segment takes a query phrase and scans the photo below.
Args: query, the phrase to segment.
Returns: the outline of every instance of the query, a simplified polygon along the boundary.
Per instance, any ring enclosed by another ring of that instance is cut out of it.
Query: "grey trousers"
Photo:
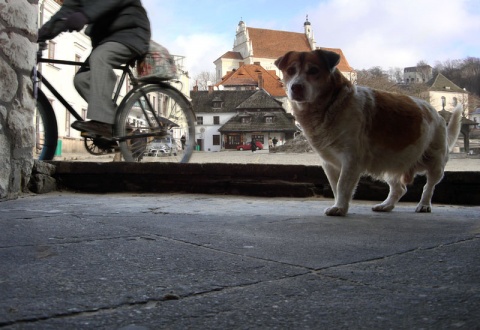
[[[128,62],[137,55],[123,44],[115,42],[108,42],[98,46],[93,50],[88,59],[89,69],[81,68],[74,78],[74,85],[78,92],[88,103],[87,118],[93,120],[110,124],[114,124],[116,108],[112,101],[113,93],[118,78],[112,68]]]

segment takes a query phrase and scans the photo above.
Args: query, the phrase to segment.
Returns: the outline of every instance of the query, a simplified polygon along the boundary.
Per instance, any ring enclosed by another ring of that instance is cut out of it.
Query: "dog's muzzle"
[[[290,97],[292,100],[300,102],[305,101],[305,90],[304,85],[299,83],[294,83],[296,84],[292,84],[290,88],[291,93]]]

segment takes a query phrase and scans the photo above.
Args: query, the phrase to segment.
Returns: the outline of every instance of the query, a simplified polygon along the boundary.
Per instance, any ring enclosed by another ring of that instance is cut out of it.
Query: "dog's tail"
[[[461,121],[463,109],[463,105],[459,103],[454,109],[451,117],[447,127],[447,139],[450,153],[453,149],[460,133],[461,127]]]

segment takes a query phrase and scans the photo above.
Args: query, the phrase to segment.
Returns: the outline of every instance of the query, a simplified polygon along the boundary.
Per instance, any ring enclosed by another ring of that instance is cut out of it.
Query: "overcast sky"
[[[480,57],[480,0],[303,0],[299,1],[273,0],[248,0],[238,1],[222,0],[141,0],[148,12],[153,27],[153,39],[167,47],[172,54],[183,55],[188,59],[187,68],[193,76],[202,71],[215,72],[213,62],[226,52],[232,50],[237,25],[241,19],[250,27],[261,28],[304,33],[303,24],[308,14],[318,47],[341,48],[352,67],[358,70],[379,66],[386,70],[390,68],[413,66],[422,60],[433,66],[439,61],[443,62],[449,59],[462,59],[468,57]]]

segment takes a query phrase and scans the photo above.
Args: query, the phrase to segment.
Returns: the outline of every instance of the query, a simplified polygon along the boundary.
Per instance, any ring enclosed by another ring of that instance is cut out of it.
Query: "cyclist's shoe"
[[[113,125],[91,120],[93,121],[76,121],[70,126],[73,128],[82,132],[82,136],[92,137],[92,135],[105,137],[106,138],[111,138],[113,135]]]

